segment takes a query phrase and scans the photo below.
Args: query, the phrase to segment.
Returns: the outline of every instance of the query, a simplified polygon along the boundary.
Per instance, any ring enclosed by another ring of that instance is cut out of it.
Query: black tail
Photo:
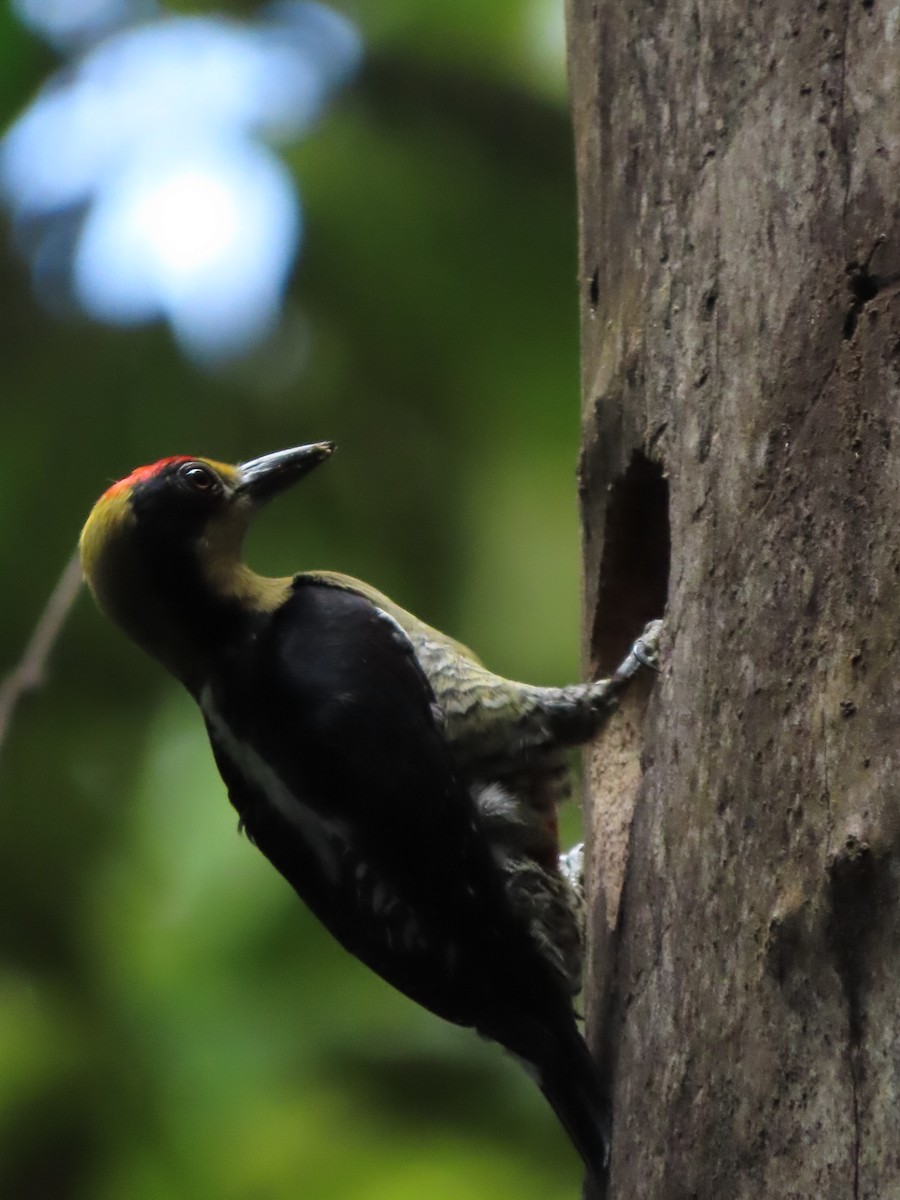
[[[608,1091],[586,1044],[573,1024],[562,1045],[559,1037],[554,1037],[552,1049],[537,1066],[537,1081],[542,1091],[584,1162],[590,1181],[589,1195],[592,1200],[603,1200],[606,1192],[611,1134],[611,1106]]]

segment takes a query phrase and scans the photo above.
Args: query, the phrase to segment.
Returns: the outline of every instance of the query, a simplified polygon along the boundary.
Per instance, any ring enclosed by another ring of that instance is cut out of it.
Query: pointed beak
[[[237,495],[248,496],[256,503],[263,503],[294,484],[331,456],[335,449],[334,442],[322,442],[280,451],[245,462],[238,467],[239,478],[235,491]]]

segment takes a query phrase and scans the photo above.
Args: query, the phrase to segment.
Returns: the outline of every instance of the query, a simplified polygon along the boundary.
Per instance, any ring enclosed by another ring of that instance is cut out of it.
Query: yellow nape
[[[79,540],[79,547],[83,573],[88,584],[96,595],[105,552],[118,535],[134,525],[134,516],[129,501],[129,490],[115,485],[101,496],[92,509],[82,530]]]

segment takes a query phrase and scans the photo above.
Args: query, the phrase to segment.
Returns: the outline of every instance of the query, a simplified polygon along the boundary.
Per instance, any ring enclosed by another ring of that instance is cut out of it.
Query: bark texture
[[[569,53],[580,195],[584,429],[581,475],[585,545],[586,650],[593,671],[610,667],[641,623],[667,595],[667,645],[645,716],[638,703],[591,763],[590,835],[593,938],[589,1014],[595,1045],[613,1073],[616,1105],[610,1200],[889,1200],[900,1197],[900,707],[900,294],[900,0],[692,0],[569,0]]]

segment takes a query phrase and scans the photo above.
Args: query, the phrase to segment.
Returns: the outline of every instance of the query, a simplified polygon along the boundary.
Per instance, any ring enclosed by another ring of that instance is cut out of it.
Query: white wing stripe
[[[216,708],[209,688],[205,688],[200,697],[201,708],[218,741],[243,774],[266,798],[279,813],[296,828],[318,859],[324,873],[333,884],[337,884],[340,876],[338,840],[342,834],[335,823],[328,822],[290,791],[275,771],[253,747],[237,738]]]

